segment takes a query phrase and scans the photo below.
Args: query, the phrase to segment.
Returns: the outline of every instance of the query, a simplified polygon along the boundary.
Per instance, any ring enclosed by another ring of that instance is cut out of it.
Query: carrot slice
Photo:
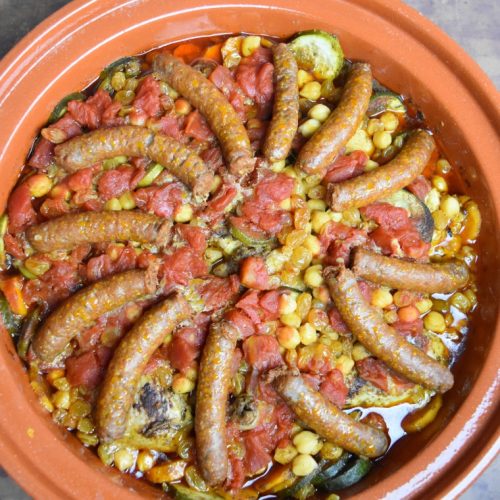
[[[176,57],[183,59],[184,62],[188,64],[201,55],[201,49],[199,46],[192,43],[184,43],[174,48],[173,55]]]
[[[221,49],[223,44],[222,43],[218,43],[207,47],[204,52],[203,55],[204,58],[211,59],[219,63],[222,63],[222,58]]]

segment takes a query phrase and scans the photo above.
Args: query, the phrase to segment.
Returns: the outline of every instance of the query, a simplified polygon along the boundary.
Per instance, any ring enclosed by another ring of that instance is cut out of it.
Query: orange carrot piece
[[[173,52],[174,56],[182,59],[187,64],[188,64],[201,55],[201,49],[198,45],[191,43],[183,43],[175,48]]]
[[[203,55],[204,58],[211,59],[219,63],[222,63],[222,59],[221,48],[223,44],[222,43],[218,43],[207,47],[204,52]]]

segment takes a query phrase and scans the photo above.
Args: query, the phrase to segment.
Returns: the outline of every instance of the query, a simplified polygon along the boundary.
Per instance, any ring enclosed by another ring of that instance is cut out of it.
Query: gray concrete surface
[[[500,0],[406,0],[406,2],[437,24],[465,49],[479,64],[500,89],[500,27]],[[67,0],[0,0],[0,58],[31,29],[54,11],[67,3]],[[464,500],[500,500],[500,458],[497,458],[473,486],[460,498]],[[16,483],[11,480],[0,468],[0,500],[24,500],[29,498]]]

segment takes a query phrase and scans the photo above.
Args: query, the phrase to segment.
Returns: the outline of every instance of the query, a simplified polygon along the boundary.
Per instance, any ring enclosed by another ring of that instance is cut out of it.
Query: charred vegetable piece
[[[269,238],[266,233],[244,218],[234,216],[229,219],[231,227],[231,232],[232,236],[240,241],[246,246],[257,247],[269,245],[275,240],[273,238]]]
[[[312,481],[312,484],[316,485],[320,485],[329,480],[335,477],[345,468],[347,464],[353,457],[353,455],[349,453],[344,453],[334,464],[329,463],[316,475]]]
[[[67,110],[67,104],[71,101],[75,100],[79,101],[83,101],[87,98],[86,95],[80,92],[76,92],[68,95],[61,100],[54,108],[50,116],[49,117],[48,124],[52,124],[64,116]]]
[[[360,481],[370,470],[372,466],[372,463],[369,459],[360,457],[354,463],[349,469],[338,476],[321,484],[321,488],[329,492],[334,492],[338,490],[346,488]]]
[[[41,318],[41,314],[42,310],[40,306],[29,313],[28,316],[23,323],[22,328],[17,344],[17,352],[21,359],[26,360],[26,358],[32,338],[34,337],[37,328]]]
[[[332,79],[339,75],[344,62],[344,54],[338,39],[336,36],[321,30],[311,30],[299,33],[289,45],[296,58],[298,65],[300,68],[313,73],[315,77],[321,80]]]
[[[397,113],[402,113],[406,112],[406,108],[402,101],[401,97],[397,94],[389,91],[380,91],[382,92],[377,92],[371,97],[369,106],[367,111],[367,115],[371,117],[378,115],[386,111],[389,111]]]
[[[427,242],[431,241],[434,229],[434,220],[430,211],[423,201],[411,193],[403,189],[394,193],[388,197],[379,201],[389,203],[397,207],[406,209],[423,241]]]
[[[222,497],[213,493],[209,493],[199,492],[180,484],[176,484],[172,485],[175,491],[175,500],[213,500],[222,499]]]
[[[11,335],[15,333],[18,329],[21,321],[21,317],[13,312],[10,307],[8,302],[3,294],[0,294],[0,318],[1,322],[6,329]]]

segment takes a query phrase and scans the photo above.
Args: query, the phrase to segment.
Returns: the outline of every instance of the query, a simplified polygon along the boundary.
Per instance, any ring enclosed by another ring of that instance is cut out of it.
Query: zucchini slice
[[[8,302],[4,295],[0,292],[0,324],[2,324],[8,332],[9,334],[14,335],[18,330],[20,326],[21,322],[21,317],[13,312],[10,307]]]
[[[296,496],[301,490],[306,488],[313,484],[313,482],[316,477],[321,471],[327,462],[326,460],[321,460],[317,468],[315,469],[309,474],[297,480],[294,484],[287,488],[278,492],[277,494],[278,498],[288,498]]]
[[[338,490],[346,488],[360,481],[370,470],[372,466],[372,463],[369,459],[360,457],[356,459],[353,465],[344,472],[338,476],[325,482],[321,486],[321,488],[329,492],[334,492]]]
[[[310,31],[299,32],[289,44],[290,48],[294,54],[299,68],[313,73],[314,77],[320,80],[332,79],[338,76],[342,68],[344,61],[344,55],[339,41],[336,36],[321,30],[308,30]]]
[[[245,246],[258,247],[269,245],[273,243],[274,239],[269,237],[265,232],[261,230],[245,218],[233,216],[229,218],[231,228],[231,233],[234,238],[242,242]]]
[[[396,113],[406,113],[406,108],[402,101],[402,97],[393,92],[387,91],[381,91],[373,94],[370,101],[367,111],[367,115],[371,117],[378,115],[386,111],[390,111]]]
[[[427,242],[431,242],[434,229],[434,220],[430,211],[423,201],[408,191],[402,189],[379,201],[384,201],[394,206],[405,209],[414,223],[423,241]]]
[[[323,468],[320,473],[316,475],[314,479],[312,480],[312,484],[316,485],[320,485],[326,481],[333,478],[343,471],[347,464],[351,459],[353,455],[349,453],[344,453],[337,461],[332,464],[330,463]]]
[[[87,99],[86,95],[80,92],[76,92],[68,95],[63,98],[54,108],[50,116],[49,117],[48,124],[51,124],[57,121],[64,116],[67,111],[67,105],[70,101],[74,100],[83,101]]]
[[[172,486],[175,491],[175,500],[213,500],[222,499],[223,497],[212,493],[208,493],[200,492],[183,485],[179,484],[172,484]]]

